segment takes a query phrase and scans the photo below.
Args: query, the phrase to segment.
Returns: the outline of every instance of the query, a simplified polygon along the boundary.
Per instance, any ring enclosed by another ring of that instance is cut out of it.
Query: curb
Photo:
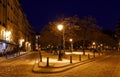
[[[33,67],[32,72],[35,73],[57,73],[65,71],[78,66],[88,63],[89,63],[94,61],[98,58],[100,57],[95,57],[97,58],[93,58],[83,61],[79,62],[66,65],[58,67],[49,67],[51,66],[47,67],[41,67],[37,65],[39,64],[35,64]],[[36,68],[38,69],[35,69]]]

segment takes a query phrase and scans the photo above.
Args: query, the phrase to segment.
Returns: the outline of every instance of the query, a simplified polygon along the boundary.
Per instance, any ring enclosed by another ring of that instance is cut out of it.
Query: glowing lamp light
[[[72,40],[74,39],[69,39],[70,42],[74,41]]]
[[[95,45],[95,42],[93,42],[93,45]]]
[[[58,30],[62,31],[61,30],[63,29],[63,25],[59,25],[57,26]]]

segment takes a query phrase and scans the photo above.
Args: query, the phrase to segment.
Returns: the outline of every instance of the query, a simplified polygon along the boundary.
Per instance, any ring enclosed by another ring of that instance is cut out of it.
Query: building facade
[[[36,33],[36,37],[35,35],[36,39],[35,48],[35,50],[37,50],[38,52],[39,48],[41,48],[40,41],[40,33]]]
[[[33,29],[30,24],[28,20],[21,7],[19,0],[0,0],[0,52],[2,52],[7,49],[9,48],[9,50],[7,51],[13,50],[17,45],[17,48],[21,48],[19,49],[26,51],[31,51],[33,42],[33,37],[34,33]]]

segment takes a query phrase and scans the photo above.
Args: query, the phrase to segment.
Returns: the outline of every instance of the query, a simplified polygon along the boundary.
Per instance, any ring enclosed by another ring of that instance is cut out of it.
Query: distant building
[[[33,28],[31,26],[28,20],[21,7],[19,0],[0,0],[0,52],[4,52],[2,51],[5,50],[7,48],[9,47],[7,46],[11,46],[11,48],[8,49],[13,49],[12,47],[16,47],[16,45],[18,49],[18,47],[21,48],[23,49],[21,50],[27,51],[31,51],[32,47],[31,47],[33,43],[34,40],[32,39],[35,37],[32,37],[34,34]]]
[[[40,33],[36,33],[36,39],[35,50],[37,50],[41,47],[40,42]]]

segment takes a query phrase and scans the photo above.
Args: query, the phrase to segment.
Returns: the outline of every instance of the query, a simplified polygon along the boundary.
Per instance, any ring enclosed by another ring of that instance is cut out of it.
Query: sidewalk
[[[26,54],[28,52],[21,51],[20,53],[16,53],[9,55],[5,56],[1,56],[0,58],[0,62],[6,60],[7,59],[11,59],[19,57]]]
[[[76,54],[75,54],[71,53],[73,54],[67,53],[65,57],[62,58],[62,61],[58,61],[57,56],[58,55],[54,55],[54,57],[52,54],[48,54],[44,52],[43,51],[44,55],[43,53],[44,57],[42,58],[42,62],[38,62],[41,60],[36,60],[32,70],[34,73],[55,73],[64,71],[75,67],[80,65],[94,61],[99,55],[97,54],[95,58],[93,55],[89,55],[89,58],[88,55],[81,55],[81,62],[78,56],[82,53]],[[47,64],[47,61],[46,57],[48,57],[49,55],[49,61]],[[72,61],[70,61],[70,56],[72,56]],[[79,52],[75,52],[73,53],[77,53]]]

